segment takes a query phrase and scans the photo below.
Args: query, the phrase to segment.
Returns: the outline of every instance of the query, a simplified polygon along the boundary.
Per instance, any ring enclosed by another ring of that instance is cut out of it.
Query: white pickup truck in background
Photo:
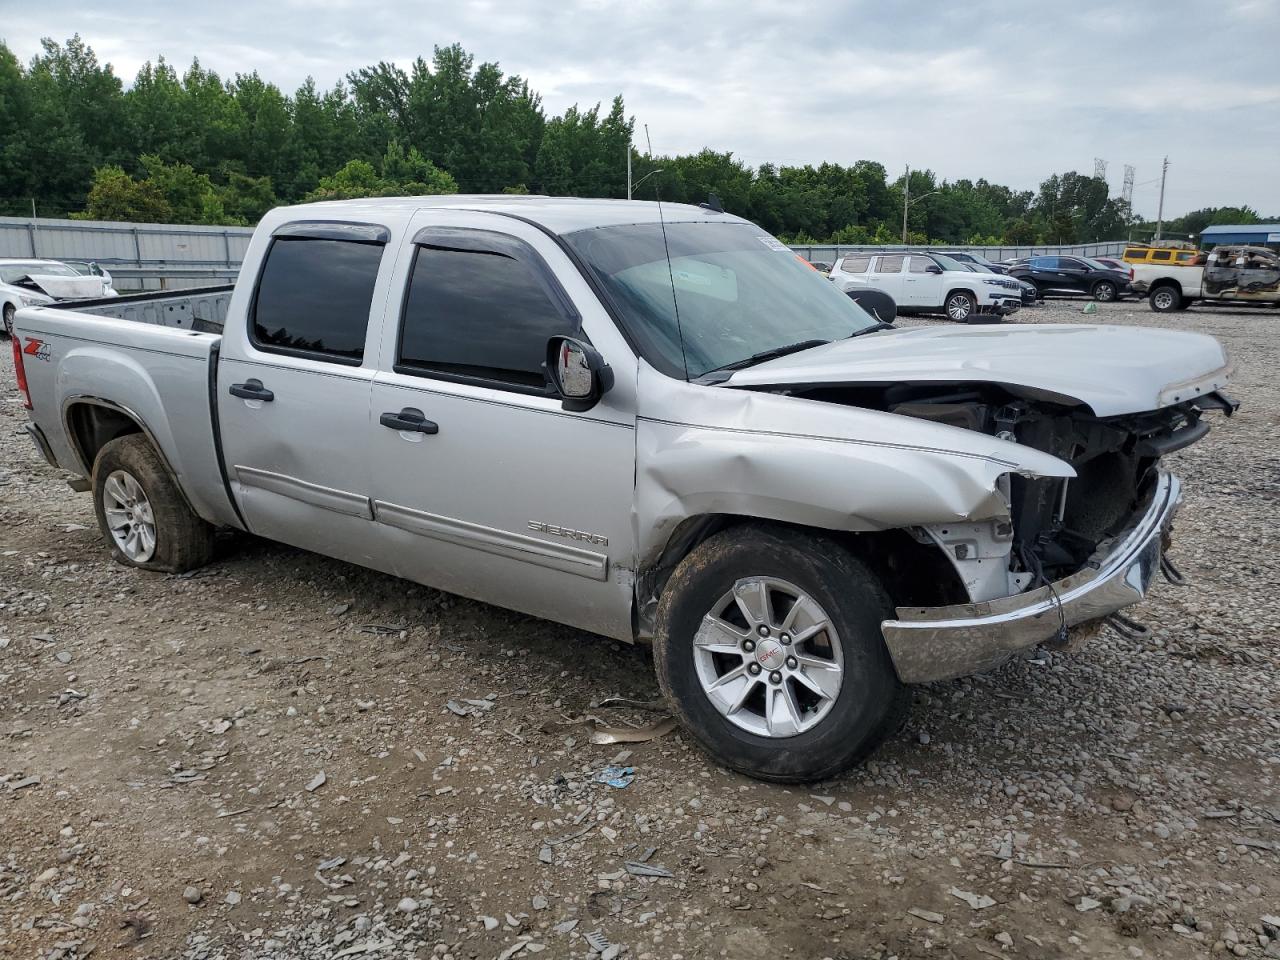
[[[1133,273],[1133,290],[1147,293],[1150,308],[1158,313],[1186,309],[1198,301],[1206,301],[1280,306],[1280,254],[1267,248],[1247,246],[1219,246],[1208,252],[1204,266],[1174,264],[1130,263]]]
[[[1142,600],[1162,567],[1181,488],[1161,458],[1204,437],[1209,413],[1235,409],[1223,392],[1232,368],[1219,343],[1206,335],[1115,326],[892,327],[876,321],[759,226],[715,210],[671,204],[522,197],[448,196],[325,203],[272,210],[257,227],[235,288],[125,297],[72,309],[22,307],[14,320],[13,356],[34,444],[92,497],[101,532],[119,562],[145,570],[186,571],[211,560],[216,529],[240,530],[624,641],[652,642],[660,686],[686,728],[724,765],[778,782],[829,777],[859,760],[899,727],[909,703],[908,684],[978,673]],[[1018,302],[1018,290],[963,270],[976,307]],[[906,270],[924,282],[946,272]]]

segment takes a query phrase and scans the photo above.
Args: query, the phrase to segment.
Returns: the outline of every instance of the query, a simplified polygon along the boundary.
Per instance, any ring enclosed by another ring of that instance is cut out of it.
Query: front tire
[[[949,319],[958,322],[971,322],[972,317],[976,314],[977,306],[975,298],[968,291],[955,291],[948,295],[944,304],[944,309]]]
[[[6,303],[3,308],[3,324],[0,333],[6,336],[12,336],[14,318],[16,311],[14,305],[10,303]]]
[[[108,442],[99,450],[92,472],[92,487],[98,524],[118,563],[148,570],[181,573],[204,566],[213,554],[214,528],[194,513],[175,484],[149,440],[141,434],[130,434]]]
[[[798,782],[831,777],[860,761],[899,728],[909,705],[909,692],[895,675],[879,626],[893,611],[883,587],[865,566],[834,540],[781,528],[749,525],[730,528],[701,543],[678,565],[664,591],[658,608],[654,647],[655,666],[662,691],[686,729],[718,761],[744,774],[773,782]]]

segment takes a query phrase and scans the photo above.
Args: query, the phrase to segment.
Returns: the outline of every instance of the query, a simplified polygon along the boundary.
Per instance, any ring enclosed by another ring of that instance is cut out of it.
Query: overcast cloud
[[[62,40],[78,31],[128,84],[142,63],[161,54],[181,68],[194,57],[224,76],[255,70],[291,93],[308,74],[326,88],[355,68],[381,60],[407,62],[457,40],[474,55],[528,79],[550,113],[623,95],[642,150],[647,122],[655,152],[692,152],[704,146],[731,151],[753,165],[877,160],[896,174],[906,162],[949,179],[980,178],[1032,190],[1047,174],[1073,169],[1091,173],[1095,156],[1106,158],[1112,191],[1118,195],[1126,162],[1136,167],[1135,209],[1154,218],[1161,158],[1170,156],[1166,217],[1206,206],[1250,204],[1264,215],[1280,215],[1280,3],[1275,0],[1007,3],[973,0],[948,4],[739,0],[733,3],[647,2],[620,4],[581,0],[550,2],[373,3],[326,0],[192,4],[130,0],[93,4],[47,0],[37,5],[0,0],[0,35],[24,60],[37,52],[42,35]]]

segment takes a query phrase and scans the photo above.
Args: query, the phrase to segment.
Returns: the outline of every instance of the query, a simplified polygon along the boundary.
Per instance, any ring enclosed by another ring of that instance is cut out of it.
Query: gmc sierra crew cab
[[[874,319],[757,225],[717,210],[672,204],[528,197],[455,196],[333,202],[272,210],[257,228],[234,290],[125,298],[76,310],[27,306],[16,313],[14,350],[33,441],[91,495],[104,538],[119,562],[147,570],[186,571],[210,560],[215,529],[240,530],[620,640],[652,642],[660,687],[692,736],[728,767],[777,782],[828,777],[861,759],[903,722],[910,684],[983,672],[1040,643],[1074,643],[1068,632],[1141,601],[1162,568],[1181,488],[1161,458],[1203,437],[1210,411],[1231,412],[1229,360],[1215,339],[1188,333],[1079,325],[894,329]]]

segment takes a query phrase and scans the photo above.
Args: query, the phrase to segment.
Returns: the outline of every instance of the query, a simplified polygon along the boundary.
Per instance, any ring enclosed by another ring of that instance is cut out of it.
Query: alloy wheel
[[[155,552],[156,542],[156,529],[153,509],[142,487],[131,474],[123,470],[117,470],[109,474],[103,486],[103,506],[109,530],[114,543],[131,562],[144,563],[151,559]]]
[[[740,578],[704,617],[693,641],[697,675],[705,695],[720,714],[740,729],[763,738],[785,738],[806,732],[821,722],[834,706],[844,680],[844,658],[838,635],[823,607],[802,589],[782,579],[763,577]]]

